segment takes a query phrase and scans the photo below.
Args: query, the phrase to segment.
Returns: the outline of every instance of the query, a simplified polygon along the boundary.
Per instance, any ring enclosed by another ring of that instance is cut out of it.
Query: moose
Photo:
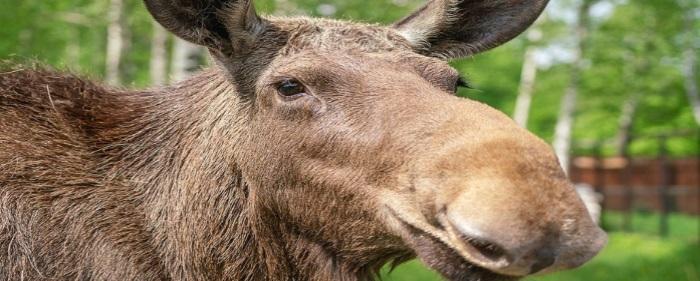
[[[574,268],[591,259],[606,244],[606,235],[593,223],[549,146],[495,109],[455,95],[462,80],[446,60],[474,55],[509,41],[530,26],[547,5],[547,0],[434,0],[391,26],[302,17],[264,17],[257,14],[250,0],[145,0],[145,6],[156,20],[175,35],[208,48],[215,65],[176,85],[142,90],[124,90],[40,67],[9,66],[0,76],[0,280],[375,280],[381,267],[417,258],[450,280],[514,280],[533,274]]]

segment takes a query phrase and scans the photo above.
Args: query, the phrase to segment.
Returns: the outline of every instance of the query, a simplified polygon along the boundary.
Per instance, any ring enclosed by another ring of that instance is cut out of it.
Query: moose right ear
[[[521,33],[533,23],[542,12],[549,0],[430,0],[425,6],[402,20],[394,24],[395,28],[411,43],[418,52],[426,55],[448,59],[470,56],[490,49],[505,43]]]
[[[238,51],[242,48],[260,32],[264,29],[264,22],[256,13],[251,0],[144,0],[146,7],[155,19],[164,27],[179,37],[193,43],[224,53],[229,53]]]

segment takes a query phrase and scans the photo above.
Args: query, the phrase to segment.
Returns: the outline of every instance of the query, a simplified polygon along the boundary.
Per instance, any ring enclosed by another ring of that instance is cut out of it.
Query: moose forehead
[[[330,76],[342,77],[345,81],[354,77],[366,77],[373,73],[382,72],[382,73],[390,72],[401,76],[403,74],[412,74],[449,90],[459,76],[458,72],[442,60],[417,54],[408,41],[391,28],[336,20],[295,19],[273,20],[271,28],[259,38],[259,45],[270,47],[274,39],[287,38],[283,41],[274,41],[281,45],[277,51],[273,52],[277,57],[272,66],[273,75],[283,75],[292,73],[308,80],[317,80],[320,75],[325,81]],[[390,75],[384,78],[390,78],[395,75]]]
[[[385,27],[344,21],[324,19],[323,20],[302,18],[296,18],[272,21],[274,25],[287,35],[288,40],[283,52],[285,55],[304,50],[313,50],[322,52],[343,50],[368,53],[372,53],[402,51],[412,51],[410,43],[393,29]]]

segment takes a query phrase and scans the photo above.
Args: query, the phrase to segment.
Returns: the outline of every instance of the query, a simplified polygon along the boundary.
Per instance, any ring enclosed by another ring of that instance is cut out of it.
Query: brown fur
[[[0,72],[0,280],[371,280],[386,262],[400,262],[417,256],[451,280],[503,280],[545,269],[553,270],[578,266],[600,249],[602,239],[558,166],[548,146],[492,108],[453,96],[457,73],[443,61],[428,56],[394,28],[308,18],[257,18],[248,1],[205,5],[208,1],[182,0],[179,6],[158,0],[147,1],[150,10],[161,23],[181,37],[209,47],[218,65],[173,87],[134,91],[109,88],[66,74],[31,68]],[[306,94],[292,98],[282,97],[277,90],[280,79],[292,77],[304,84]],[[454,213],[489,235],[476,238],[455,229]],[[506,257],[509,264],[494,263]],[[402,22],[402,27],[410,26],[410,19]],[[525,26],[534,19],[528,14]],[[496,251],[495,257],[481,256]]]
[[[160,279],[193,280],[227,279],[234,280],[343,280],[357,276],[368,276],[389,258],[410,255],[398,242],[387,239],[380,249],[362,248],[376,255],[352,256],[352,249],[347,250],[353,263],[342,264],[323,248],[292,230],[283,231],[270,224],[256,225],[250,221],[264,214],[252,214],[251,209],[272,206],[249,206],[249,192],[229,154],[226,140],[232,132],[217,131],[241,121],[231,120],[223,106],[214,109],[203,101],[220,98],[228,91],[223,80],[214,73],[205,73],[177,88],[156,92],[127,92],[103,88],[75,77],[42,70],[27,69],[0,76],[0,86],[3,90],[0,100],[0,146],[2,215],[0,223],[0,253],[14,253],[0,261],[0,276],[7,280],[27,279],[153,280]],[[313,265],[325,271],[291,267],[289,260],[265,256],[267,251],[291,251],[302,264]],[[210,89],[206,97],[195,96],[193,90]],[[320,215],[329,206],[316,206]],[[393,252],[383,248],[397,243]],[[285,249],[267,249],[277,245]],[[270,221],[258,218],[258,223]]]

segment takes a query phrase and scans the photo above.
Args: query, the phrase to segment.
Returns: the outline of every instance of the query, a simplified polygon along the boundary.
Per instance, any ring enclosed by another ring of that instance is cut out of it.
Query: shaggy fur
[[[544,270],[555,270],[577,266],[591,258],[605,242],[561,172],[550,147],[492,108],[453,96],[459,75],[443,61],[433,57],[445,55],[444,51],[429,54],[401,34],[412,25],[409,18],[395,28],[327,20],[257,17],[249,1],[147,0],[146,4],[156,19],[178,36],[208,47],[217,65],[172,87],[135,91],[110,88],[66,74],[35,68],[16,68],[0,73],[0,280],[371,280],[386,262],[398,263],[417,256],[451,280],[506,280]],[[516,27],[507,26],[500,39],[521,31],[536,17],[544,2],[533,0]],[[285,97],[279,86],[292,79],[302,85],[303,93]],[[483,12],[505,8],[508,2],[469,1]],[[460,229],[466,222],[479,227],[482,234],[476,235]],[[466,37],[476,40],[463,46],[492,42]]]
[[[227,83],[214,72],[207,72],[175,88],[156,91],[131,92],[108,89],[75,77],[43,70],[26,69],[0,74],[0,149],[0,184],[0,253],[13,253],[0,259],[0,276],[6,280],[160,280],[348,280],[368,277],[388,259],[411,255],[398,241],[375,241],[380,247],[375,255],[353,256],[351,264],[342,264],[331,256],[326,249],[291,229],[283,231],[270,224],[259,225],[252,222],[259,214],[250,213],[257,207],[249,203],[249,192],[230,156],[222,152],[228,132],[223,129],[238,122],[226,114],[224,107],[206,104],[231,92]],[[283,251],[293,256],[269,254],[271,251]],[[275,245],[285,249],[272,249]]]

